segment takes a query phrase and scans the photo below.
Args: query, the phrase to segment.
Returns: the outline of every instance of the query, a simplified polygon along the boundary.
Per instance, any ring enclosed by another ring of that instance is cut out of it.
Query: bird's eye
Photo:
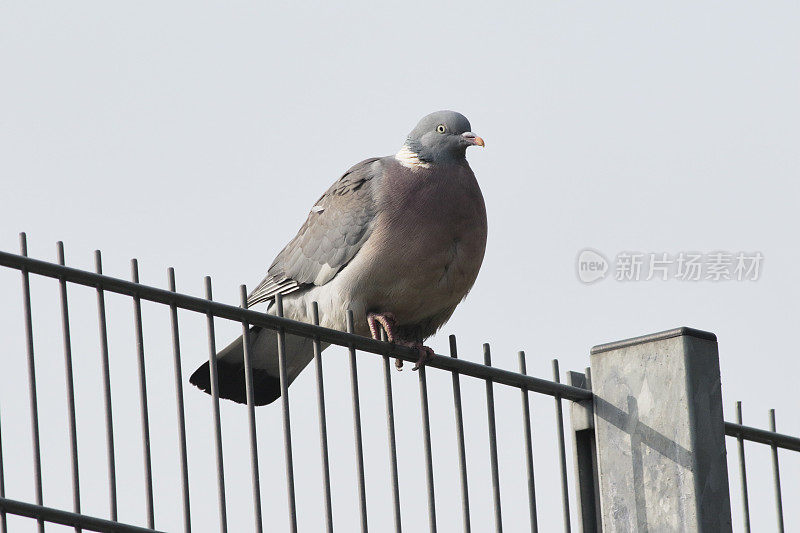
[[[445,133],[446,129],[444,125],[442,124],[441,124],[437,126],[436,130],[437,132],[442,134]]]

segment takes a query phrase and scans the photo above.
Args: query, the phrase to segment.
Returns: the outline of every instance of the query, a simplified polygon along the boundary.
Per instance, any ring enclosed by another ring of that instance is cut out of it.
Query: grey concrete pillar
[[[730,532],[732,527],[726,458],[718,350],[715,334],[687,328],[677,329],[594,347],[591,352],[592,387],[594,394],[594,416],[602,526],[604,532]]]

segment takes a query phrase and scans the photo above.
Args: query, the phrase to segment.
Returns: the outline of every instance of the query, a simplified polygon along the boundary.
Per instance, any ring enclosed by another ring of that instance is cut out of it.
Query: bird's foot
[[[380,327],[385,331],[388,342],[395,343],[397,339],[395,332],[396,322],[395,316],[389,312],[384,313],[368,313],[367,319],[372,339],[381,340]],[[403,359],[395,358],[395,366],[398,371],[401,371],[403,367]]]
[[[402,341],[397,343],[417,350],[420,353],[419,358],[412,370],[415,371],[425,366],[426,362],[436,354],[430,347],[426,346],[420,342]],[[396,366],[400,371],[402,368],[402,360],[398,359],[396,361]]]
[[[420,357],[415,365],[411,370],[415,371],[423,367],[435,354],[434,350],[427,346],[418,343],[419,345]]]

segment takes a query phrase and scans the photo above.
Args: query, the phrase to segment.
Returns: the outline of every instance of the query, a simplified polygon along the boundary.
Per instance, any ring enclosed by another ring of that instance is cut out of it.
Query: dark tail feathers
[[[220,398],[228,399],[237,403],[246,404],[245,372],[242,365],[228,363],[217,359],[218,390]],[[254,405],[258,406],[270,404],[279,397],[281,392],[279,379],[268,374],[265,370],[252,368]],[[205,362],[190,377],[189,382],[205,392],[211,394],[209,362]]]

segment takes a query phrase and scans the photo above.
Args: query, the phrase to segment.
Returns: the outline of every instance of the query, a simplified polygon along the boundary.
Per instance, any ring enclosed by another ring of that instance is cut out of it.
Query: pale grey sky
[[[5,2],[0,11],[0,250],[17,251],[17,232],[28,231],[31,256],[54,260],[56,239],[65,241],[68,264],[91,269],[93,249],[103,249],[107,274],[128,277],[128,259],[139,257],[142,282],[166,287],[166,267],[175,266],[180,290],[201,296],[203,274],[213,276],[216,299],[237,304],[239,283],[256,284],[277,252],[293,236],[315,199],[350,165],[367,157],[394,153],[421,115],[443,108],[464,112],[488,146],[468,155],[486,197],[490,231],[486,258],[475,288],[431,345],[445,354],[449,332],[458,334],[462,357],[479,361],[481,342],[491,342],[496,366],[516,370],[516,350],[526,349],[530,372],[550,378],[550,359],[559,356],[563,370],[585,368],[591,345],[685,324],[718,334],[726,418],[733,421],[735,399],[744,401],[746,422],[766,428],[768,407],[777,407],[780,431],[800,435],[794,379],[800,372],[795,343],[800,253],[796,245],[800,124],[800,7],[794,2],[542,2],[498,4],[479,2],[283,6],[264,2],[189,3]],[[612,257],[621,252],[760,251],[765,257],[758,282],[614,281],[585,286],[576,279],[575,258],[587,246]],[[1,270],[0,332],[6,347],[0,385],[7,496],[33,502],[19,273]],[[36,280],[34,286],[46,504],[70,509],[63,380],[56,282]],[[105,517],[107,510],[95,304],[92,290],[71,289],[84,511]],[[144,306],[157,502],[157,526],[172,531],[180,525],[168,315],[158,307]],[[143,511],[131,302],[108,296],[122,519],[141,523]],[[353,531],[357,520],[346,352],[331,349],[326,360],[336,527]],[[375,531],[391,519],[380,363],[364,354],[360,370],[370,521]],[[405,528],[414,532],[427,524],[416,375],[405,371],[394,376]],[[291,387],[301,530],[318,531],[322,523],[313,372],[307,372]],[[429,372],[440,530],[456,530],[460,517],[449,376]],[[524,531],[527,519],[517,391],[496,390],[505,530]],[[217,522],[208,397],[186,388],[193,505],[199,531]],[[492,523],[483,384],[464,379],[474,531],[486,531]],[[223,408],[231,531],[249,530],[251,511],[244,408],[226,403]],[[544,531],[554,530],[560,515],[552,398],[534,398],[538,505]],[[265,515],[278,532],[287,524],[278,405],[258,409]],[[772,531],[774,521],[768,448],[750,446],[751,514],[756,531]],[[207,356],[203,317],[185,314],[182,330],[185,375]],[[782,454],[785,503],[800,499],[800,458]],[[238,325],[217,323],[218,346],[238,334]],[[741,529],[737,476],[731,471],[735,527]],[[800,508],[785,505],[787,528],[800,527]]]

